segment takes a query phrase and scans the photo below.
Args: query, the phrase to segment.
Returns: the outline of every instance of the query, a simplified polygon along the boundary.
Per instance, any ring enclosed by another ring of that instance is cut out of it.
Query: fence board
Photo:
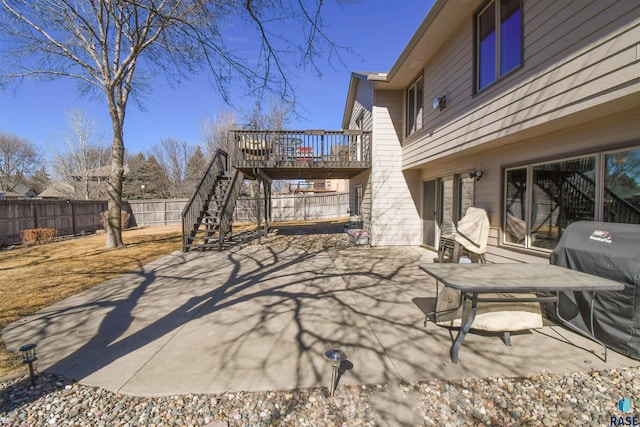
[[[36,228],[56,228],[58,236],[76,235],[103,229],[101,213],[107,210],[107,201],[61,200],[12,200],[0,202],[0,246],[20,243],[20,230]],[[283,195],[272,197],[272,221],[278,221],[327,219],[346,216],[349,205],[348,191],[343,193]],[[155,226],[181,224],[181,213],[188,199],[173,199],[171,200],[131,200],[122,203],[131,216],[129,226]],[[256,222],[255,198],[238,198],[233,218],[234,222]],[[265,201],[261,199],[261,210]],[[264,212],[260,215],[264,218]]]
[[[73,235],[94,231],[102,227],[100,212],[107,210],[107,201],[49,200],[12,200],[10,201],[0,201],[0,245],[20,243],[20,231],[27,229],[40,228],[56,228],[58,236]]]
[[[349,206],[349,192],[342,193],[320,194],[302,194],[282,196],[274,196],[272,199],[272,220],[277,221],[300,220],[309,220],[335,218],[342,217],[348,215],[347,210]],[[234,222],[251,222],[256,221],[256,210],[255,206],[256,200],[253,198],[238,199],[234,215]],[[264,218],[264,212],[262,212],[260,217]]]

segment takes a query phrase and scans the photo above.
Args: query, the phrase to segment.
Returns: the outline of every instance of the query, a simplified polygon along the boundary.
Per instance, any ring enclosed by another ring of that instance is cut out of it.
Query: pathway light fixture
[[[334,397],[335,390],[337,386],[338,370],[342,361],[348,359],[345,353],[339,349],[330,349],[325,352],[325,358],[331,362],[332,366],[332,376],[330,390],[330,395]]]
[[[19,350],[22,355],[22,364],[29,364],[30,378],[32,386],[35,386],[35,375],[34,371],[33,364],[37,359],[35,348],[37,347],[37,344],[32,343],[21,346]]]

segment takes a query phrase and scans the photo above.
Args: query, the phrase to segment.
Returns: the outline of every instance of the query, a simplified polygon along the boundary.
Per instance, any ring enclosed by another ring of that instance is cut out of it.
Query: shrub
[[[50,243],[53,240],[57,233],[56,229],[46,228],[36,228],[34,229],[26,229],[20,231],[20,237],[23,245],[28,246]]]
[[[123,230],[128,228],[130,219],[130,215],[127,211],[123,210],[121,212],[121,227]],[[105,230],[107,229],[108,225],[108,211],[102,211],[101,214],[102,224]]]

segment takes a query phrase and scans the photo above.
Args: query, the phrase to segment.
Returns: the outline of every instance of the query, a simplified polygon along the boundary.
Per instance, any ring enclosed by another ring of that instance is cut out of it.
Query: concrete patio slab
[[[255,391],[328,386],[331,370],[323,355],[328,348],[339,347],[348,355],[348,362],[342,365],[340,384],[400,383],[424,380],[507,375],[526,376],[545,370],[558,372],[640,365],[636,361],[610,351],[607,364],[595,355],[603,351],[594,343],[558,326],[547,326],[538,331],[512,336],[513,347],[506,347],[498,336],[468,335],[461,350],[457,366],[448,358],[453,332],[434,325],[423,326],[425,304],[435,297],[435,281],[417,268],[420,263],[432,262],[436,254],[425,249],[404,247],[306,251],[293,247],[278,249],[261,246],[248,246],[223,252],[175,253],[47,308],[6,327],[2,336],[9,350],[15,351],[26,342],[38,343],[39,367],[86,384],[129,394],[150,396],[183,393],[216,393],[231,390]],[[394,399],[400,396],[398,390],[389,389]]]

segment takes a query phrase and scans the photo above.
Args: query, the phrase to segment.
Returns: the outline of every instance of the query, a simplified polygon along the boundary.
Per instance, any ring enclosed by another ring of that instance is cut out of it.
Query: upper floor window
[[[522,64],[522,17],[520,0],[492,0],[476,15],[476,89],[481,90],[501,77],[505,75]]]
[[[406,109],[406,121],[407,125],[406,134],[408,136],[421,129],[422,129],[423,107],[424,102],[423,97],[423,88],[424,84],[422,75],[407,89],[406,98],[407,102]]]

